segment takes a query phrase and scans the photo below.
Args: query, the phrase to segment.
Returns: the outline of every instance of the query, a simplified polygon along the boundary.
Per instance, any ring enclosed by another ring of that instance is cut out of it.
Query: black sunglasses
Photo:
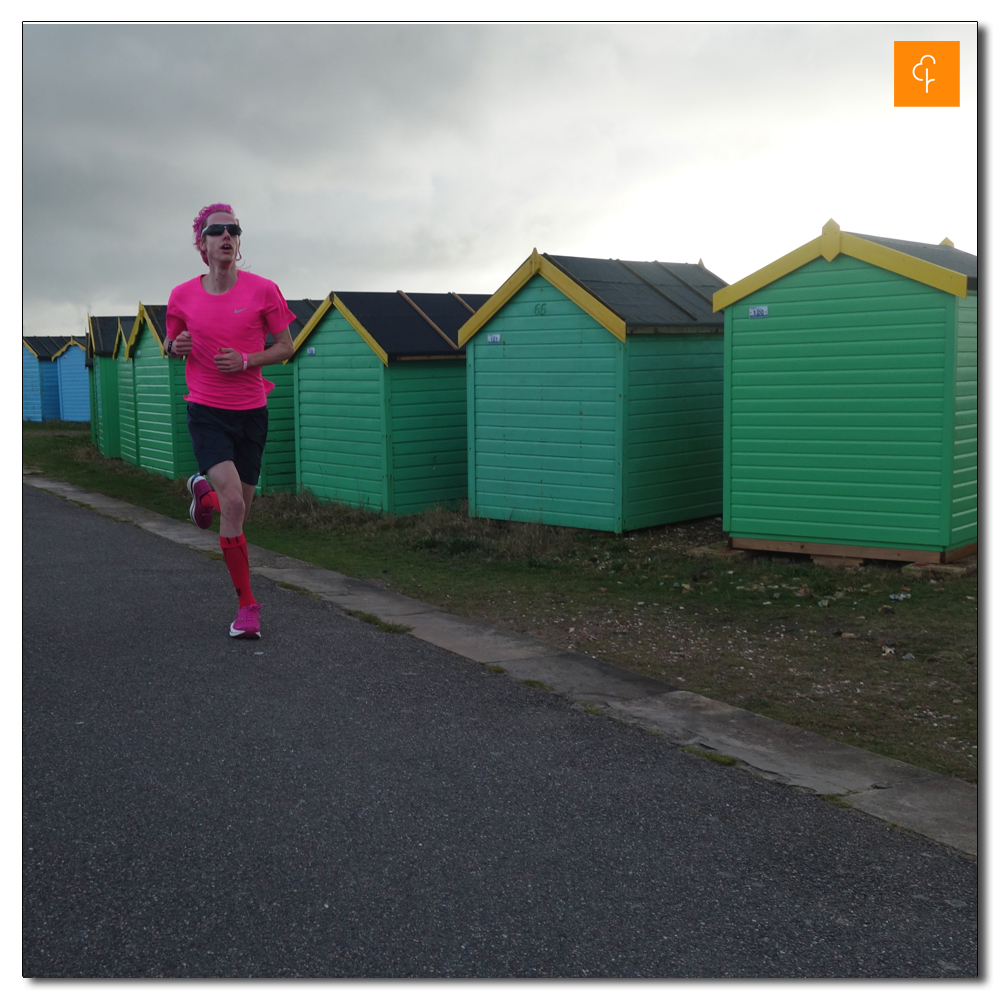
[[[205,226],[202,232],[202,236],[219,236],[226,232],[235,237],[239,237],[242,231],[240,226],[236,223],[212,224]]]

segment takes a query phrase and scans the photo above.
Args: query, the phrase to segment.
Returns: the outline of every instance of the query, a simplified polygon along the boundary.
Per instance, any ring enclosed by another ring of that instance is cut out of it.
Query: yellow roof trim
[[[939,245],[942,245],[951,247],[955,246],[954,242],[949,239],[951,238],[945,237]]]
[[[65,345],[59,350],[52,355],[51,360],[54,361],[64,353],[72,346],[80,347],[86,351],[86,346],[80,343],[80,341],[74,337],[70,337]]]
[[[821,237],[817,237],[757,271],[718,291],[713,296],[713,311],[718,311],[795,270],[820,256],[822,252],[821,245]]]
[[[333,304],[370,347],[374,353],[378,356],[384,365],[388,366],[388,355],[354,315],[350,311],[338,296],[333,294]]]
[[[820,256],[830,262],[841,253],[854,258],[960,297],[966,297],[968,280],[965,275],[841,230],[835,220],[831,219],[824,225],[820,236],[733,284],[716,292],[713,297],[713,311],[718,311],[755,292]]]
[[[891,248],[886,247],[844,232],[841,236],[842,252],[850,256],[962,298],[967,296],[968,278],[962,274]]]
[[[622,342],[626,341],[627,327],[625,321],[611,310],[554,264],[542,257],[539,273],[554,286]]]
[[[330,293],[316,310],[313,315],[293,341],[293,355],[299,348],[315,329],[323,317],[333,305],[333,293]],[[290,359],[286,359],[282,363],[287,364]]]
[[[626,339],[627,327],[625,321],[564,272],[533,249],[532,254],[525,261],[458,331],[458,344],[460,349],[536,274],[540,275],[622,342]]]
[[[458,345],[460,349],[528,282],[539,270],[539,263],[542,259],[534,248],[532,253],[500,287],[458,330]]]
[[[144,305],[140,301],[138,312],[126,342],[126,347],[125,354],[126,360],[131,360],[132,356],[132,350],[138,337],[144,323],[149,329],[156,341],[161,353],[161,357],[165,356],[164,346],[156,332],[155,328],[146,312]]]
[[[81,341],[76,336],[71,336],[60,350],[54,353],[50,360],[54,360],[60,356],[72,346],[77,346],[87,352],[87,343]],[[22,337],[22,343],[37,360],[38,354],[27,341],[27,338]]]
[[[117,317],[118,328],[111,356],[113,360],[117,360],[119,346],[125,344],[126,338],[121,322],[121,317]]]
[[[150,316],[146,312],[145,307],[140,304],[144,316],[145,316],[147,325],[150,331],[153,335],[161,351],[161,357],[165,357],[166,355],[164,342],[160,338],[160,337]],[[165,312],[164,314],[164,326],[165,324]]]

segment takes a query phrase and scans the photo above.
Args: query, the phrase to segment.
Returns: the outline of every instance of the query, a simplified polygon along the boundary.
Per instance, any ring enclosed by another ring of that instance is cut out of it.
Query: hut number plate
[[[307,351],[306,352],[307,356],[314,356],[315,354],[315,347],[307,347]]]
[[[749,307],[749,318],[764,318],[768,316],[768,306],[757,306],[753,307]]]
[[[487,344],[499,344],[501,341],[501,334],[487,334]]]

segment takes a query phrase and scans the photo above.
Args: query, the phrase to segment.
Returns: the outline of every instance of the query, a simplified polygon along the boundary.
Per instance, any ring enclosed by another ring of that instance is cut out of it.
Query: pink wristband
[[[243,362],[243,370],[245,371],[248,366],[248,355],[244,353],[242,354]]]

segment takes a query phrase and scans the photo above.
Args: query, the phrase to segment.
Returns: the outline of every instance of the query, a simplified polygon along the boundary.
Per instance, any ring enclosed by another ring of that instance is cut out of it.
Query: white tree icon
[[[921,57],[920,61],[912,67],[912,74],[917,81],[925,83],[925,94],[929,94],[929,82],[935,82],[935,79],[930,77],[930,67],[923,64],[929,59],[932,64],[936,64],[936,61],[932,55],[928,54]],[[918,70],[923,70],[923,76],[918,75]]]

